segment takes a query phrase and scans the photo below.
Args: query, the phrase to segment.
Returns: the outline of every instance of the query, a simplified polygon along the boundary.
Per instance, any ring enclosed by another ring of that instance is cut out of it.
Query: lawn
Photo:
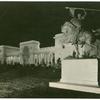
[[[23,66],[19,65],[15,66],[7,65],[0,65],[0,97],[40,97],[44,95],[47,91],[49,81],[58,81],[60,78],[60,70],[55,70],[54,68],[42,67],[38,66],[40,67],[30,66]]]
[[[56,69],[48,67],[43,67],[37,66],[39,67],[31,66],[24,66],[18,65],[14,66],[8,65],[0,65],[0,97],[4,97],[11,98],[9,97],[16,98],[100,98],[100,95],[89,93],[79,92],[68,90],[64,90],[60,89],[52,88],[49,87],[49,82],[52,81],[59,81],[61,76],[60,75],[60,69]]]

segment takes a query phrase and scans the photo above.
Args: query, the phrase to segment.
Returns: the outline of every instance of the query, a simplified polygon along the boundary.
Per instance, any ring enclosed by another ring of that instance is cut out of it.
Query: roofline
[[[0,47],[3,47],[15,49],[19,49],[21,48],[11,46],[5,45],[0,45]]]
[[[30,41],[20,42],[20,46],[21,45],[32,43],[40,44],[40,42],[39,41],[31,40]]]

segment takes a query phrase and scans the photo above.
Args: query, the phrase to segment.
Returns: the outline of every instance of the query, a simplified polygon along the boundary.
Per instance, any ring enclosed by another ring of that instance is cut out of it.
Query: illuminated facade
[[[40,48],[40,42],[38,41],[33,40],[22,42],[19,44],[19,49],[18,47],[6,46],[5,45],[1,46],[0,47],[0,62],[2,63],[6,62],[8,64],[12,64],[19,63],[24,65],[29,64],[33,64],[39,66],[37,65],[43,64],[44,66],[44,64],[48,66],[57,63],[58,59],[62,60],[65,59],[70,58],[68,57],[73,57],[73,52],[76,52],[75,46],[70,42],[66,42],[66,38],[63,33],[66,29],[67,28],[68,32],[72,32],[70,31],[72,26],[71,27],[71,23],[67,22],[66,21],[67,25],[67,26],[66,28],[63,24],[61,31],[62,33],[57,34],[53,37],[55,40],[55,45],[51,47],[46,47]],[[96,57],[100,58],[100,41],[98,40],[96,40],[94,44],[94,45],[89,46],[91,45],[86,44],[83,46],[79,45],[78,47],[79,51],[79,58],[82,58],[86,53],[91,57]]]

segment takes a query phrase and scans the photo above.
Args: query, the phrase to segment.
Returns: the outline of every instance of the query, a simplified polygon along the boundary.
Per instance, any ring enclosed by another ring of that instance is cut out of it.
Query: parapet
[[[29,41],[21,42],[20,45],[24,45],[31,44],[36,44],[40,45],[40,42],[39,41],[31,40]]]
[[[13,49],[19,50],[21,48],[11,46],[5,45],[1,45],[0,47],[2,48]]]

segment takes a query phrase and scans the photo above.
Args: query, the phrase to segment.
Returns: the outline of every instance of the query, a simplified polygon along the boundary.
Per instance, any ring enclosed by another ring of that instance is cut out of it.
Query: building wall
[[[9,46],[3,45],[4,46],[0,46],[0,63],[5,63],[3,62],[9,63],[13,63],[13,64],[17,62],[18,64],[19,60],[18,62],[19,56],[19,51],[20,49],[16,47]],[[8,59],[9,57],[9,61]],[[14,58],[14,59],[13,60],[13,58]]]
[[[4,46],[0,46],[0,63],[3,63],[5,58]]]
[[[20,45],[20,63],[23,64],[27,64],[32,63],[33,59],[33,54],[34,52],[39,50],[40,49],[39,45],[40,47],[40,43],[38,41],[30,40],[32,41],[21,42]],[[31,62],[30,63],[30,61],[31,61]]]
[[[19,53],[20,49],[16,47],[8,46],[4,46],[5,54],[6,59],[5,57],[5,59],[7,64],[12,64],[19,63],[20,62],[20,58]]]
[[[4,46],[5,51],[5,55],[8,56],[18,56],[19,54],[20,48],[9,46]]]

